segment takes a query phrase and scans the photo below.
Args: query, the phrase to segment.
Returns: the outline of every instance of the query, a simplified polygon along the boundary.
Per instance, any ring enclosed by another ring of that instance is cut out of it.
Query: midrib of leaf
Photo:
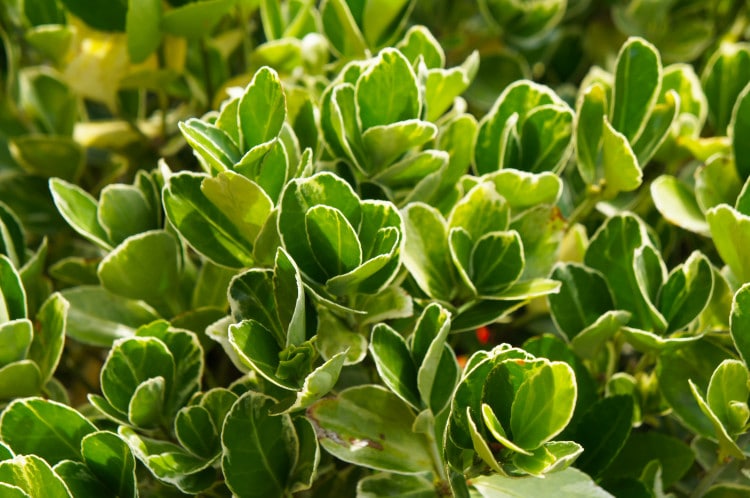
[[[263,451],[263,449],[260,444],[255,444],[256,447],[261,458],[264,467],[267,472],[271,477],[277,488],[279,492],[280,497],[284,489],[274,472],[268,461],[266,455]],[[258,442],[260,441],[260,435],[258,432],[258,428],[255,420],[253,417],[249,417],[248,419],[251,425],[254,438],[253,441]],[[282,417],[285,415],[281,415]]]

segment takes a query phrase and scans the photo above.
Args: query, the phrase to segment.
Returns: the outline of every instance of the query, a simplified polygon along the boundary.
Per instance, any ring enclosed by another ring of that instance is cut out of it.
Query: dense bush
[[[439,0],[202,0],[8,0],[0,6],[2,93],[0,116],[0,492],[5,497],[183,496],[299,497],[695,497],[726,498],[750,495],[750,252],[750,83],[749,4],[742,1]]]

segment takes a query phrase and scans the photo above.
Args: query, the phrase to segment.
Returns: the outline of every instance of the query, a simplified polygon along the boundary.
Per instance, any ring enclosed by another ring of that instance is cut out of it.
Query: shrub
[[[403,496],[726,497],[750,495],[747,469],[750,387],[750,261],[744,248],[750,244],[750,50],[745,2],[625,2],[483,0],[472,2],[365,1],[141,0],[103,3],[91,0],[8,1],[0,7],[3,91],[0,109],[0,487],[3,496],[56,497],[120,496],[365,497]]]

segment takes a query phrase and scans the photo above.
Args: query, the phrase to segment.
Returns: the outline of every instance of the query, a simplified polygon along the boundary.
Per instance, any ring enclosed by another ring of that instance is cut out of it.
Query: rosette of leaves
[[[34,318],[29,317],[26,292],[21,274],[15,268],[8,257],[0,253],[0,400],[9,401],[17,397],[30,396],[43,394],[65,400],[67,396],[64,389],[53,376],[63,352],[69,304],[59,293],[55,293],[44,302]]]
[[[462,474],[469,473],[469,467],[477,460],[501,475],[542,475],[563,470],[573,463],[584,449],[573,441],[551,441],[554,437],[563,431],[573,416],[578,390],[573,370],[567,363],[535,357],[526,351],[503,344],[488,351],[478,351],[468,360],[464,372],[453,397],[447,434],[449,442],[445,453],[451,467]],[[460,449],[474,451],[471,461],[463,460]]]
[[[204,366],[203,351],[195,334],[190,331],[172,328],[167,321],[159,320],[138,329],[135,336],[118,340],[109,351],[100,375],[103,396],[92,394],[88,400],[105,416],[120,424],[144,430],[168,429],[176,414],[199,388]]]
[[[192,263],[185,258],[183,243],[170,231],[162,228],[165,222],[162,214],[160,193],[161,173],[139,172],[133,185],[112,183],[103,189],[98,200],[79,187],[58,178],[50,180],[50,188],[55,204],[63,217],[74,230],[98,247],[98,251],[83,252],[85,257],[73,256],[57,262],[52,271],[54,278],[73,287],[62,292],[70,302],[73,310],[69,333],[74,339],[91,344],[109,346],[115,339],[132,335],[135,329],[161,316],[172,317],[190,309],[190,295],[194,288],[190,278]]]
[[[221,343],[238,368],[246,372],[254,371],[277,388],[273,393],[281,402],[273,409],[277,412],[299,411],[329,392],[336,382],[346,359],[346,351],[335,354],[321,365],[315,367],[320,354],[316,345],[317,314],[315,308],[307,297],[299,270],[295,263],[283,249],[278,249],[274,269],[251,269],[237,276],[231,281],[228,290],[232,323],[221,329],[212,328],[208,335]]]
[[[590,200],[611,199],[621,192],[634,191],[641,185],[644,167],[667,139],[680,111],[680,96],[697,91],[689,70],[666,80],[659,52],[647,41],[633,36],[625,42],[619,51],[613,75],[597,69],[590,73],[581,85],[577,106],[577,120],[575,128],[576,158],[578,173],[588,187],[587,194]],[[702,118],[703,113],[700,97],[690,97],[685,103]],[[680,69],[670,68],[670,75]],[[687,85],[690,90],[682,89],[681,85]]]
[[[511,168],[536,173],[547,171],[559,173],[565,165],[572,150],[574,112],[551,88],[526,80],[520,80],[509,85],[497,99],[488,114],[480,121],[474,151],[474,161],[476,170],[480,175],[507,168]]]
[[[311,173],[311,150],[300,155],[299,143],[293,129],[286,122],[286,98],[277,74],[269,67],[259,69],[241,95],[225,102],[220,112],[200,119],[190,119],[180,124],[182,132],[205,171],[203,174],[183,172],[168,176],[164,192],[164,207],[170,222],[195,250],[217,264],[232,268],[252,267],[259,260],[268,265],[272,264],[277,244],[274,208],[284,187],[291,179]]]
[[[552,317],[559,329],[579,355],[585,358],[592,358],[599,354],[602,346],[618,332],[622,332],[626,340],[640,351],[655,352],[700,339],[705,331],[698,329],[698,318],[710,302],[714,286],[715,270],[705,255],[696,251],[668,274],[659,249],[651,238],[648,226],[635,215],[621,214],[608,219],[593,236],[584,256],[583,265],[576,263],[559,263],[554,270],[551,277],[561,282],[560,293],[548,297]]]
[[[384,49],[374,58],[348,64],[321,97],[321,126],[329,151],[334,157],[349,164],[358,180],[376,183],[392,200],[401,200],[428,178],[433,182],[438,174],[448,174],[448,170],[461,168],[463,164],[451,164],[450,152],[429,146],[438,134],[438,127],[432,122],[444,114],[454,101],[468,86],[477,68],[478,59],[475,53],[460,67],[445,69],[445,56],[442,49],[425,28],[413,27],[396,47]]]
[[[361,200],[348,183],[332,173],[322,172],[309,177],[290,181],[285,188],[279,204],[278,229],[283,246],[298,266],[305,282],[318,293],[335,299],[342,298],[358,293],[375,294],[386,288],[395,278],[400,266],[404,230],[401,215],[394,205],[387,201]]]
[[[115,433],[99,429],[79,412],[61,403],[35,397],[14,400],[4,411],[0,423],[0,437],[2,441],[0,461],[0,488],[5,496],[21,497],[44,496],[76,497],[95,496],[115,496],[133,498],[137,496],[136,462],[133,454],[125,441]]]
[[[404,264],[420,290],[432,299],[439,301],[454,312],[453,329],[457,331],[471,329],[496,321],[533,298],[557,291],[558,284],[546,278],[558,249],[562,226],[557,222],[548,227],[549,216],[555,213],[552,207],[559,197],[561,185],[559,178],[551,173],[534,174],[513,170],[504,170],[479,179],[460,201],[455,204],[446,218],[436,209],[424,203],[413,202],[403,210],[406,229]],[[536,203],[549,206],[539,211],[524,209]]]

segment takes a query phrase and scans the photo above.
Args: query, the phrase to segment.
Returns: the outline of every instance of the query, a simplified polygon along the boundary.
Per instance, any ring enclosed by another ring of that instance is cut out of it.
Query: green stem
[[[573,226],[580,221],[587,217],[601,199],[603,194],[603,188],[595,185],[590,185],[587,189],[586,196],[582,202],[576,207],[568,219],[568,226]]]
[[[725,468],[728,462],[719,456],[713,465],[706,473],[691,494],[689,498],[702,498],[717,478]]]

